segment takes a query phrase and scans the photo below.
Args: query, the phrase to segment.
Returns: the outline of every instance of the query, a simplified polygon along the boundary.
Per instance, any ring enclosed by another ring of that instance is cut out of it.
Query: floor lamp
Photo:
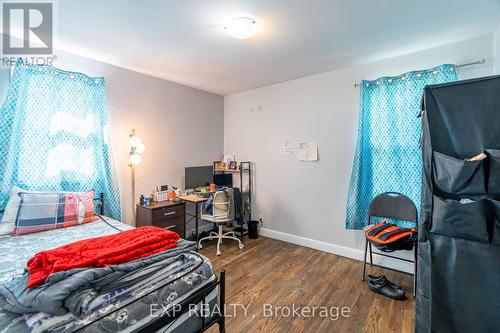
[[[140,138],[136,134],[135,129],[132,129],[130,135],[130,153],[129,164],[128,164],[131,169],[131,223],[134,227],[136,223],[136,211],[135,207],[136,203],[135,194],[135,178],[136,166],[140,163],[142,159],[141,154],[145,151],[145,147]]]

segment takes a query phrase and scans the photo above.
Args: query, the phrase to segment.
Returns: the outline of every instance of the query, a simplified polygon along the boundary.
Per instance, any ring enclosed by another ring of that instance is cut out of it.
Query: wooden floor
[[[257,240],[251,240],[245,237],[243,241],[246,249],[240,251],[235,241],[225,240],[221,247],[222,256],[216,257],[214,241],[206,243],[200,252],[210,258],[215,272],[225,268],[226,274],[226,300],[227,308],[226,329],[227,333],[252,332],[387,332],[413,332],[415,300],[411,293],[412,276],[372,267],[371,273],[384,274],[392,281],[402,286],[409,296],[407,301],[395,301],[369,291],[366,282],[361,282],[362,264],[358,261],[272,239],[261,237]],[[296,308],[308,307],[312,313],[312,307],[317,307],[314,318],[306,312],[300,317],[288,315],[288,310],[276,307],[285,307],[291,310],[294,304]],[[344,306],[350,309],[349,317],[343,317],[339,314]],[[325,318],[325,312],[319,313],[321,307],[327,307],[330,317]],[[248,308],[246,316],[242,306],[232,304],[241,304]],[[208,332],[218,332],[218,327],[212,327]],[[277,310],[279,315],[267,316]],[[339,317],[335,320],[338,308]],[[269,304],[265,311],[264,304]]]

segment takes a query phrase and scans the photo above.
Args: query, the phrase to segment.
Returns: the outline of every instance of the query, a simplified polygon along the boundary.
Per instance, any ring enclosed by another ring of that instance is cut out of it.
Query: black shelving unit
[[[239,163],[239,170],[233,170],[225,168],[223,169],[217,167],[223,161],[214,161],[213,164],[214,175],[217,174],[231,173],[232,174],[239,174],[239,187],[241,191],[243,200],[243,209],[246,221],[252,220],[251,209],[252,211],[252,162],[248,161],[242,162]],[[241,226],[234,229],[235,232],[239,234],[240,237],[244,235],[248,232],[247,228],[245,226]],[[244,184],[247,184],[248,184],[248,190],[244,190]]]

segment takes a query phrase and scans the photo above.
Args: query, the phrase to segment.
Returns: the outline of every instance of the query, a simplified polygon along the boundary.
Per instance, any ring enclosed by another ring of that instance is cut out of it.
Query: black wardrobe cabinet
[[[422,122],[423,184],[421,206],[421,219],[418,250],[418,284],[416,306],[416,333],[431,332],[500,332],[500,76],[482,78],[429,86],[424,89],[422,104]],[[474,161],[467,160],[483,152],[487,158]]]

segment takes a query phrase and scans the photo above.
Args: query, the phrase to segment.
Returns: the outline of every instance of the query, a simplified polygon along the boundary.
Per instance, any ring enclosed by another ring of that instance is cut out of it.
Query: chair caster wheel
[[[221,255],[221,252],[217,252],[216,255],[219,256]]]
[[[240,250],[243,250],[244,246],[245,245],[241,245],[239,246]]]
[[[198,247],[198,249],[202,249],[202,245],[200,244]]]

